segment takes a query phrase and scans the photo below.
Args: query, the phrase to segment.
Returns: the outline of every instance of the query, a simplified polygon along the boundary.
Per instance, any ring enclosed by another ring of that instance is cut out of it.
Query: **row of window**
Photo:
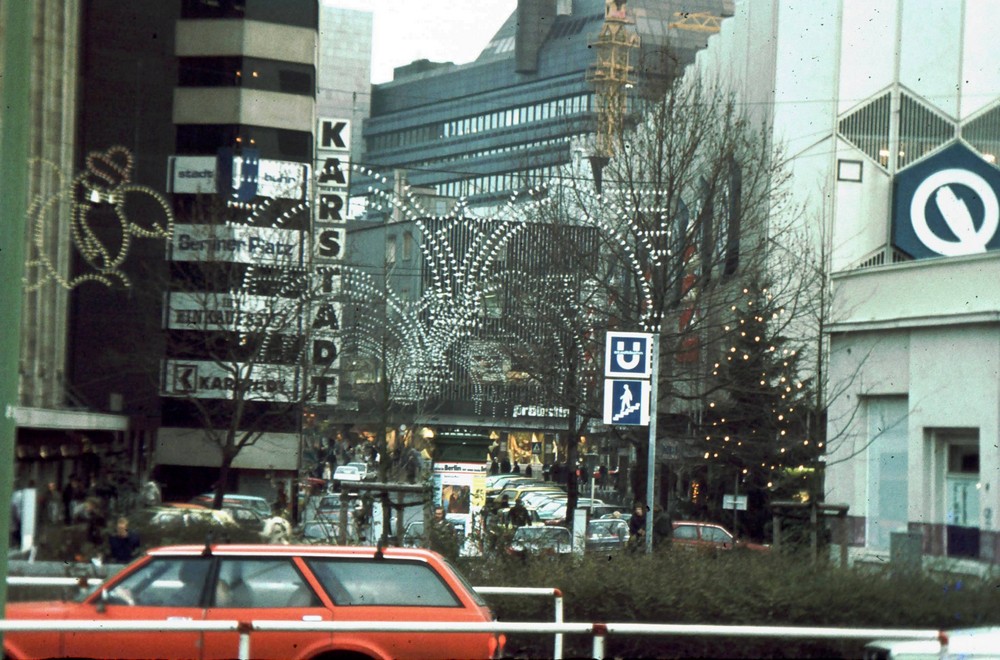
[[[314,0],[283,0],[279,2],[248,2],[244,0],[183,0],[181,4],[181,18],[186,19],[240,19],[315,29],[318,24],[318,3]]]
[[[402,245],[401,254],[399,258],[404,261],[410,261],[413,257],[415,249],[415,240],[412,232],[406,231],[402,236]],[[386,250],[386,263],[391,264],[396,263],[399,251],[397,246],[399,241],[397,236],[391,235],[387,237]]]
[[[409,166],[418,169],[431,169],[444,163],[469,160],[518,151],[526,151],[552,145],[568,145],[574,137],[579,137],[584,134],[578,134],[515,144],[510,144],[492,148],[459,153],[440,158],[415,163]]]
[[[201,154],[208,155],[216,155],[219,146],[249,147],[258,149],[263,158],[301,162],[309,162],[313,159],[312,146],[312,133],[271,127],[244,125],[185,124],[176,126],[177,153],[189,155]]]
[[[540,185],[542,182],[549,181],[558,174],[559,168],[555,166],[549,166],[513,172],[490,175],[442,183],[436,186],[437,195],[452,197],[461,197],[518,190]]]
[[[377,151],[425,143],[444,138],[456,137],[528,123],[542,121],[561,116],[579,114],[592,111],[594,103],[592,94],[581,94],[508,109],[500,110],[441,123],[429,124],[381,135],[374,136],[369,143],[369,150]]]
[[[251,57],[186,57],[179,60],[178,82],[181,87],[240,87],[308,96],[315,96],[315,69],[309,65]]]

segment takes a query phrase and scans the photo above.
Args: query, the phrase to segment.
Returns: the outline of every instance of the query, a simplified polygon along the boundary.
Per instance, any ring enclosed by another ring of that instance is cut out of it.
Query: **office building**
[[[716,39],[698,57],[697,74],[727,82],[769,123],[775,142],[786,145],[795,200],[803,205],[804,226],[827,255],[833,297],[826,321],[829,341],[825,503],[847,505],[847,538],[853,557],[881,562],[897,556],[923,556],[994,563],[1000,551],[997,438],[1000,433],[1000,262],[997,201],[1000,187],[996,158],[1000,144],[1000,72],[993,63],[999,51],[991,27],[1000,17],[994,3],[957,0],[911,3],[900,0],[799,2],[753,0],[738,3]]]

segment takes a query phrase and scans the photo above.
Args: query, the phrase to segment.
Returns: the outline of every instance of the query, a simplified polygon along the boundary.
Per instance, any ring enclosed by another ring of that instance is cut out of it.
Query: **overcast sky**
[[[517,0],[323,0],[328,5],[373,12],[372,83],[391,81],[393,68],[424,58],[435,61],[449,61],[459,64],[473,61],[516,7]]]

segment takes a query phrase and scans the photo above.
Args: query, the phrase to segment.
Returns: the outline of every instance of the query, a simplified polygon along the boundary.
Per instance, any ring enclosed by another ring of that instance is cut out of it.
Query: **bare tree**
[[[599,338],[609,329],[653,332],[660,336],[658,435],[683,448],[694,445],[700,416],[709,396],[726,385],[710,378],[711,367],[727,338],[727,329],[747,278],[761,278],[772,266],[773,243],[781,241],[796,217],[784,191],[788,175],[765,127],[726,90],[703,83],[676,82],[660,102],[644,105],[641,121],[617,135],[616,154],[603,170],[601,192],[595,191],[583,160],[566,170],[544,192],[542,200],[521,212],[532,220],[595,227],[601,240],[598,259],[585,257],[585,251],[563,259],[586,272],[593,289],[576,298],[596,313],[573,318],[580,336]],[[585,398],[585,417],[600,418],[599,396]],[[582,353],[564,367],[566,374],[586,374]],[[616,432],[639,448],[646,445],[646,433]],[[637,479],[635,492],[642,497],[646,485]],[[805,296],[807,283],[788,293]],[[584,381],[566,391],[583,391]],[[645,452],[638,452],[640,475]]]
[[[311,324],[325,322],[310,316],[317,302],[330,296],[321,276],[313,280],[305,266],[307,207],[299,203],[269,202],[246,214],[214,198],[194,200],[185,215],[196,222],[177,226],[171,252],[171,269],[165,316],[168,356],[162,378],[164,401],[171,417],[199,428],[209,442],[219,448],[220,460],[214,506],[220,509],[235,458],[269,432],[300,433],[303,406],[329,395],[330,380],[324,376],[336,359],[336,347],[325,340],[310,341]]]

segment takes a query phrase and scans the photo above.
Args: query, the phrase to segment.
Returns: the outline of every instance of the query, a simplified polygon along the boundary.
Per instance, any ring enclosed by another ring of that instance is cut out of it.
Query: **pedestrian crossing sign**
[[[648,380],[605,379],[604,413],[603,423],[610,425],[623,425],[644,426],[650,424],[650,396],[651,386]]]

